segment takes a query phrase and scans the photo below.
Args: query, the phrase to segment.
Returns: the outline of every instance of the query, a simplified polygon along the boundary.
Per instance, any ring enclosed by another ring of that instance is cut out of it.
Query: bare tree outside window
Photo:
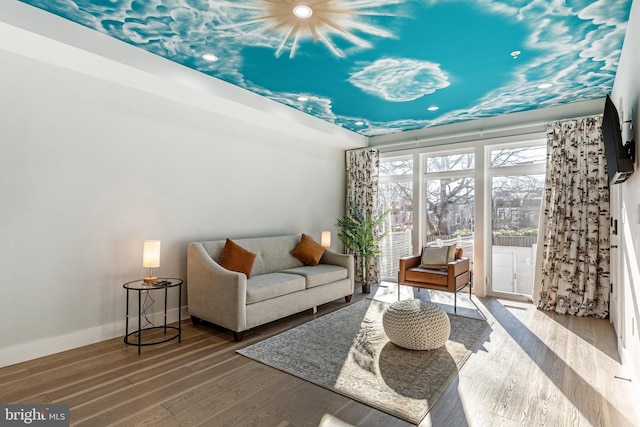
[[[391,210],[387,220],[387,226],[390,231],[403,231],[412,229],[413,223],[413,183],[412,179],[413,169],[413,163],[412,159],[401,159],[403,160],[383,161],[380,162],[380,183],[378,191],[378,203],[380,212],[390,208]]]
[[[400,159],[402,160],[381,161],[379,167],[379,174],[382,178],[382,176],[394,176],[411,175],[413,172],[413,163],[412,159]]]
[[[517,231],[525,229],[533,229],[537,231],[542,193],[544,188],[544,176],[538,175],[523,175],[521,176],[514,176],[494,177],[492,184],[492,212],[497,213],[492,216],[492,230],[508,230]]]
[[[428,157],[425,159],[426,173],[462,170],[473,170],[475,167],[475,157],[473,153],[464,153],[462,154],[446,155],[442,156]]]
[[[395,277],[398,257],[406,253],[413,254],[411,234],[418,218],[424,219],[424,234],[420,240],[428,245],[456,242],[463,248],[464,254],[473,260],[473,247],[475,224],[475,150],[450,154],[424,155],[423,160],[424,173],[423,190],[424,198],[421,206],[414,206],[414,172],[413,155],[404,158],[384,159],[380,161],[380,180],[378,196],[380,212],[391,209],[385,225],[390,232],[384,244],[382,261],[383,269],[387,268],[387,277]],[[546,158],[546,148],[545,144],[494,148],[489,152],[487,171],[494,174],[491,183],[492,231],[495,238],[496,230],[503,234],[524,234],[529,237],[522,242],[532,241],[537,233],[539,210],[544,179],[536,173],[519,175],[519,166],[530,168],[534,165],[544,165]]]
[[[468,236],[473,234],[474,224],[474,190],[475,182],[473,177],[467,176],[461,176],[452,178],[428,179],[425,184],[426,196],[426,232],[427,242],[436,239],[448,239],[462,235]],[[475,157],[473,153],[456,154],[430,157],[425,158],[425,167],[427,174],[440,172],[461,171],[461,175],[465,175],[464,171],[474,170],[475,164]]]
[[[474,227],[474,178],[468,177],[464,178],[426,180],[426,219],[427,237],[448,237],[462,234],[471,235]]]
[[[492,168],[496,168],[529,164],[538,164],[546,162],[546,146],[542,145],[537,146],[530,146],[514,148],[505,148],[493,150],[492,149],[490,157],[491,157],[490,164]]]

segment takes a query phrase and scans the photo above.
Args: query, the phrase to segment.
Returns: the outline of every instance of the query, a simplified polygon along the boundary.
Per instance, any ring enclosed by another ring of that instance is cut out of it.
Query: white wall
[[[621,185],[621,212],[615,212],[616,217],[620,219],[619,224],[620,235],[618,245],[622,270],[618,275],[618,283],[620,319],[618,327],[619,351],[625,368],[631,377],[634,388],[640,393],[640,368],[637,363],[640,359],[640,229],[640,175],[638,157],[640,140],[640,1],[636,0],[632,6],[630,20],[612,93],[612,98],[618,109],[621,121],[632,120],[633,124],[632,131],[627,124],[622,128],[625,141],[633,138],[636,142],[636,155],[635,168],[637,172]]]
[[[0,48],[0,270],[1,274],[0,321],[0,367],[123,334],[125,310],[124,282],[140,278],[148,272],[140,266],[144,239],[162,240],[161,267],[153,272],[165,277],[186,277],[186,242],[202,239],[308,233],[319,239],[321,230],[335,230],[335,221],[344,211],[344,149],[358,146],[338,146],[332,141],[323,141],[320,132],[297,136],[288,128],[281,131],[253,123],[250,117],[235,118],[48,63]]]

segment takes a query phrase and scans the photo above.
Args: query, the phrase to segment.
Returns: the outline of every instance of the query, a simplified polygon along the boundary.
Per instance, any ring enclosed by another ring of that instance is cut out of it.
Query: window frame
[[[486,194],[489,178],[488,165],[490,165],[487,148],[524,146],[534,144],[546,144],[546,123],[512,128],[507,134],[498,132],[475,132],[453,136],[441,137],[403,144],[378,145],[382,159],[406,156],[413,156],[414,160],[413,209],[422,211],[424,206],[423,195],[424,169],[423,156],[433,156],[465,150],[475,152],[475,170],[433,172],[433,176],[452,177],[461,172],[472,174],[475,178],[474,271],[474,291],[477,296],[485,296],[489,278],[486,272],[491,269],[490,257],[484,257],[489,240],[485,235],[490,232],[490,195]],[[413,248],[420,248],[424,242],[420,241],[425,232],[425,221],[418,219],[423,216],[414,214],[413,229]],[[535,173],[535,165],[508,166],[495,169],[494,173],[509,175],[516,169],[519,173]],[[546,162],[542,165],[546,170]]]

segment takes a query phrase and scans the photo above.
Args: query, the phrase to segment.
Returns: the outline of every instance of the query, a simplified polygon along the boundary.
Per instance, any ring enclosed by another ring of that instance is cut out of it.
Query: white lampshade
[[[158,268],[160,265],[160,253],[161,241],[157,240],[144,240],[143,257],[143,267],[148,268]]]
[[[329,231],[323,231],[321,235],[321,245],[325,248],[329,248],[331,245],[331,232]]]

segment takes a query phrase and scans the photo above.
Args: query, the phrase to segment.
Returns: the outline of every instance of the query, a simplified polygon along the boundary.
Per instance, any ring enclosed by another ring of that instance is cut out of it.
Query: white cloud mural
[[[399,102],[411,101],[433,93],[450,85],[447,75],[440,69],[439,65],[431,62],[408,59],[385,58],[368,65],[359,71],[352,73],[348,80],[353,85],[368,93],[388,101]]]
[[[338,0],[308,1],[314,9],[310,19],[301,20],[293,16],[288,0],[219,1],[215,0],[20,0],[201,72],[239,86],[327,121],[370,136],[445,124],[599,98],[610,92],[617,67],[632,0],[574,0],[570,2],[542,0]],[[207,62],[200,56],[211,52],[221,59],[216,62]],[[537,88],[540,83],[553,83],[545,92]],[[437,113],[426,112],[429,105],[440,105]],[[509,56],[514,50],[522,51],[515,60]],[[473,51],[466,49],[477,40]],[[298,100],[301,94],[306,95],[305,101]]]

